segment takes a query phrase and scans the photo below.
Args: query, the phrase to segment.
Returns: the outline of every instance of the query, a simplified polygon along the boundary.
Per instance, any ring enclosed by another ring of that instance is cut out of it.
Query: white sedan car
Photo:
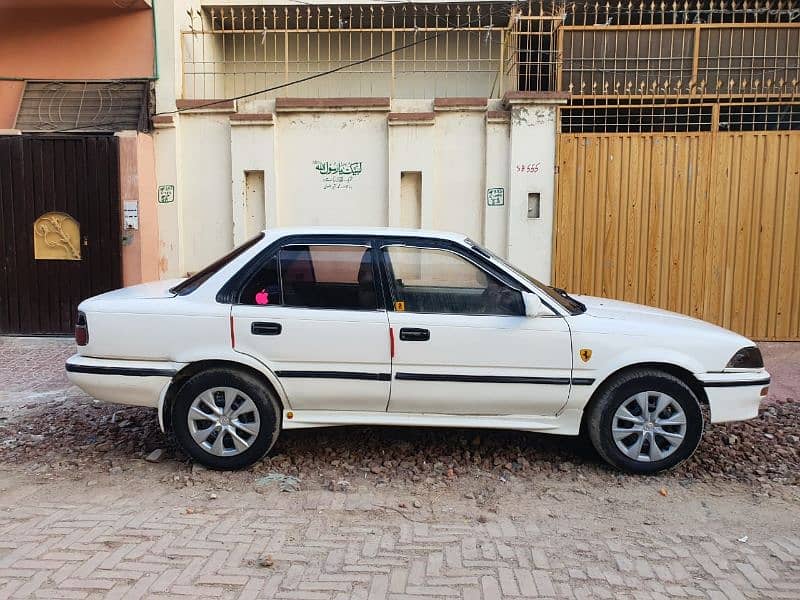
[[[687,316],[623,302],[569,294],[535,280],[462,235],[394,229],[277,229],[267,231],[186,280],[142,284],[93,297],[80,304],[76,334],[78,352],[65,363],[70,381],[100,400],[156,408],[162,429],[173,432],[186,452],[199,462],[214,469],[238,469],[252,464],[268,452],[283,429],[352,425],[428,426],[498,428],[569,435],[587,434],[602,458],[618,468],[644,474],[672,467],[693,454],[703,431],[702,403],[709,405],[711,423],[754,418],[770,381],[757,346],[740,335]]]

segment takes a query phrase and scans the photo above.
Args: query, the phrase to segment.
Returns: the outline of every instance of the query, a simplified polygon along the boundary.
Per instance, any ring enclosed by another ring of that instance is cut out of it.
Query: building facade
[[[175,65],[157,81],[155,125],[159,184],[175,195],[159,211],[165,277],[195,270],[265,226],[322,225],[407,226],[461,231],[546,280],[550,279],[553,224],[556,109],[565,96],[551,91],[519,92],[508,50],[515,43],[509,27],[519,10],[507,2],[423,3],[279,3],[246,6],[238,2],[201,3],[195,0],[156,5],[160,63]]]
[[[795,0],[674,2],[349,2],[278,0],[268,3],[182,1],[158,5],[159,59],[166,66],[157,85],[155,121],[159,179],[171,201],[159,209],[163,276],[191,272],[264,226],[325,224],[424,227],[462,231],[542,280],[576,291],[655,305],[710,320],[760,339],[800,339],[800,250],[797,246],[800,157],[800,8]]]
[[[51,334],[68,332],[73,329],[77,305],[81,299],[107,290],[159,277],[154,144],[149,132],[152,82],[155,78],[154,27],[152,9],[148,0],[6,0],[0,7],[0,268],[0,334]]]

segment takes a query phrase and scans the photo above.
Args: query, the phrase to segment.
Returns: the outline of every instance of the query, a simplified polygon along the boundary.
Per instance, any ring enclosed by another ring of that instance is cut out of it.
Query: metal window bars
[[[183,98],[218,98],[235,96],[286,84],[341,68],[338,72],[264,93],[262,97],[287,96],[395,96],[411,98],[442,96],[497,96],[504,81],[500,77],[511,6],[508,2],[467,2],[455,4],[403,3],[342,5],[212,6],[188,14],[188,29],[182,32],[183,66]]]
[[[800,0],[732,0],[577,2],[555,1],[430,3],[388,2],[382,4],[209,6],[189,13],[182,39],[184,75],[182,97],[212,99],[236,96],[285,85],[257,97],[292,96],[388,96],[404,98],[425,98],[455,96],[500,96],[508,90],[569,92],[570,108],[607,107],[593,113],[600,127],[619,128],[625,118],[636,128],[645,122],[679,131],[707,127],[707,110],[676,110],[681,105],[754,103],[763,106],[800,103]],[[785,119],[780,111],[770,118],[795,129],[795,117]],[[335,68],[339,72],[314,78]],[[639,110],[624,106],[639,103]],[[309,77],[303,84],[290,82]]]

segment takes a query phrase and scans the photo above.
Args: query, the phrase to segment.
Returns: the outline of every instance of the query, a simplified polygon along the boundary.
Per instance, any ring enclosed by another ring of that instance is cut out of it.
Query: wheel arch
[[[192,362],[184,366],[174,377],[165,391],[159,404],[159,419],[162,431],[167,432],[172,431],[172,408],[178,393],[184,384],[192,377],[201,372],[212,369],[223,369],[236,370],[253,376],[265,385],[274,393],[278,400],[282,411],[290,410],[285,397],[279,386],[263,371],[251,365],[230,359],[206,359]]]
[[[708,405],[709,401],[702,383],[696,378],[692,372],[685,368],[671,363],[655,362],[641,362],[633,364],[626,365],[610,373],[597,387],[584,407],[580,427],[580,434],[584,435],[586,431],[586,420],[591,408],[607,387],[613,383],[616,379],[631,371],[646,369],[661,371],[671,375],[679,379],[689,387],[695,395],[701,405]]]

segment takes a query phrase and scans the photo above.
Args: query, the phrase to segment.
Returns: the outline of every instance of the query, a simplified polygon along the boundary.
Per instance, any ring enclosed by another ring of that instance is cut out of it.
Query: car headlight
[[[743,348],[737,351],[730,360],[725,368],[763,368],[764,365],[762,355],[758,347],[754,346]]]

